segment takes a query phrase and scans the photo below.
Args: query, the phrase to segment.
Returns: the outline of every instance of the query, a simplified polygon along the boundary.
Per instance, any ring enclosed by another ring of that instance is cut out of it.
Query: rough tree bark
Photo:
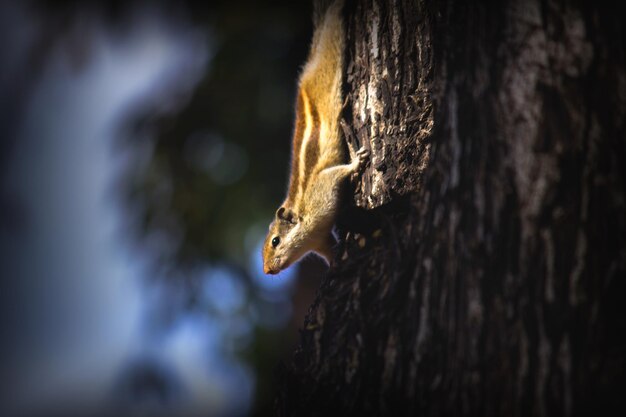
[[[576,415],[619,409],[625,412],[626,304],[626,148],[625,144],[626,82],[623,19],[617,11],[591,4],[567,4],[554,0],[521,0],[467,4],[451,1],[354,1],[346,5],[347,41],[345,79],[347,102],[343,128],[348,145],[357,150],[362,144],[371,149],[372,162],[353,195],[354,204],[367,210],[365,223],[341,227],[343,239],[335,266],[323,278],[315,302],[310,308],[293,361],[283,366],[277,406],[278,416],[347,415]]]

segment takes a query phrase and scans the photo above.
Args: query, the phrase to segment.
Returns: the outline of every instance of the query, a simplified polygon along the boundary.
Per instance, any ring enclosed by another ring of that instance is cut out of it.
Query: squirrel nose
[[[281,271],[280,264],[280,258],[276,258],[274,259],[266,261],[268,262],[263,261],[263,269],[265,274],[275,275],[279,273]]]
[[[264,266],[264,270],[265,274],[276,275],[279,271],[278,269],[274,269],[270,267],[266,266]]]

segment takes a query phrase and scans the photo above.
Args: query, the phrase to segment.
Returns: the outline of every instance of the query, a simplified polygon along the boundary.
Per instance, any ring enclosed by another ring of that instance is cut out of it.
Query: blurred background
[[[277,276],[265,276],[261,268],[260,247],[268,225],[286,190],[296,81],[311,38],[311,6],[308,2],[208,1],[201,5],[190,2],[49,2],[0,0],[0,254],[2,281],[0,289],[0,416],[92,415],[235,416],[271,415],[277,365],[290,355],[297,342],[300,327],[325,267],[313,256]]]

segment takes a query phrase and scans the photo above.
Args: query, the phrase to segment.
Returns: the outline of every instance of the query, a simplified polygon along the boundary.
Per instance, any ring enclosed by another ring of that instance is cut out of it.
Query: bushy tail
[[[313,23],[315,28],[319,27],[323,20],[326,13],[330,7],[334,7],[340,10],[343,6],[344,0],[313,0]]]

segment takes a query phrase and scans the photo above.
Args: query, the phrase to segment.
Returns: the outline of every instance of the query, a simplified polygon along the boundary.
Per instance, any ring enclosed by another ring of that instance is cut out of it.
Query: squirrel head
[[[266,274],[276,274],[285,269],[304,255],[304,251],[302,239],[303,235],[300,228],[301,224],[300,220],[293,211],[284,207],[277,209],[275,220],[270,224],[268,233],[263,246],[263,269]]]

